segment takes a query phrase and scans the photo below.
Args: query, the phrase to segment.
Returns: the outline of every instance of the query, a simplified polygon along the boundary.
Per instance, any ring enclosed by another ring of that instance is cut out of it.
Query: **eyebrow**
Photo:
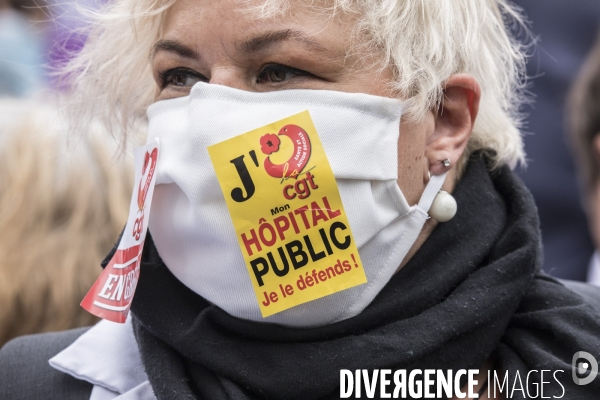
[[[271,46],[283,41],[291,40],[303,43],[315,51],[324,52],[328,50],[324,46],[315,40],[307,36],[300,31],[289,29],[286,30],[272,31],[264,33],[246,40],[240,43],[235,46],[237,51],[247,54],[255,53],[267,50]],[[193,49],[181,43],[174,40],[167,40],[163,39],[156,42],[153,46],[150,55],[151,60],[157,52],[164,51],[176,54],[184,58],[199,59],[200,55]]]
[[[236,46],[236,49],[240,52],[248,54],[260,52],[266,50],[271,46],[283,41],[291,40],[303,43],[313,50],[322,52],[327,50],[323,45],[298,30],[286,29],[287,30],[272,31],[264,33],[246,40]]]
[[[150,59],[152,59],[156,53],[160,51],[164,51],[176,54],[184,58],[196,59],[200,58],[198,53],[191,48],[173,40],[158,40],[154,45],[152,49]]]

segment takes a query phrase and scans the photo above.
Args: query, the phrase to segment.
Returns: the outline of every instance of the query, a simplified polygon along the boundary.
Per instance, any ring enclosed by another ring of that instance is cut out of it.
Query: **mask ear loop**
[[[429,181],[419,201],[418,206],[422,211],[429,214],[430,217],[439,222],[446,222],[453,218],[456,213],[457,209],[456,199],[447,192],[440,190],[445,180],[447,173],[442,173],[444,174],[431,176]]]
[[[447,174],[446,172],[440,175],[432,175],[419,201],[418,206],[424,212],[428,213],[430,208],[442,186],[445,180]]]
[[[431,175],[428,170],[428,176],[429,180],[417,206],[421,210],[432,218],[439,222],[445,222],[453,218],[457,210],[457,205],[453,196],[446,192],[441,190],[447,174],[447,171],[439,175]],[[402,102],[400,114],[402,116],[411,106],[415,101],[412,97]],[[443,161],[445,168],[449,167],[449,161],[445,160]],[[448,161],[448,165],[446,165],[446,161]]]
[[[453,196],[441,189],[446,177],[447,173],[442,173],[444,174],[432,176],[421,197],[418,206],[421,210],[427,213],[432,218],[438,222],[446,222],[452,219],[455,215],[457,211],[457,203]]]

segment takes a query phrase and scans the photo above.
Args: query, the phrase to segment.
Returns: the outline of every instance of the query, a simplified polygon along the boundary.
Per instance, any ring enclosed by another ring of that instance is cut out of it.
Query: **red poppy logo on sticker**
[[[264,135],[260,138],[261,150],[267,157],[264,162],[264,167],[268,175],[277,178],[296,178],[302,171],[308,162],[311,154],[311,145],[309,137],[305,130],[298,126],[290,124],[282,127],[277,135],[270,133]],[[274,164],[269,157],[272,153],[279,151],[281,142],[280,136],[286,136],[292,141],[294,148],[292,156],[285,162],[281,164]]]
[[[158,154],[158,149],[154,148],[151,153],[147,151],[145,154],[143,167],[142,170],[142,177],[140,180],[138,191],[138,197],[137,199],[139,210],[143,210],[150,185],[152,181],[156,166]]]
[[[122,323],[126,320],[139,277],[141,257],[147,230],[147,220],[149,216],[155,184],[154,178],[159,152],[159,142],[154,142],[143,147],[134,149],[135,157],[135,174],[139,182],[138,187],[133,187],[130,205],[130,212],[125,229],[115,253],[81,303],[81,306],[89,312],[99,317],[115,322]],[[130,235],[125,233],[130,231]]]

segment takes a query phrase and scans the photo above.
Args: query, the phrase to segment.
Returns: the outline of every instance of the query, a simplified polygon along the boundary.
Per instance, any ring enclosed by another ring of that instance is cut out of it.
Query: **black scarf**
[[[518,373],[525,387],[529,370],[565,370],[557,375],[566,392],[565,399],[600,399],[600,379],[587,386],[576,386],[571,378],[571,358],[576,351],[583,350],[600,356],[600,315],[578,296],[553,279],[540,274],[541,254],[537,212],[532,197],[519,179],[506,167],[490,176],[481,157],[473,157],[453,194],[459,206],[454,220],[439,225],[407,265],[393,277],[371,304],[361,314],[336,324],[310,329],[298,329],[241,320],[227,314],[187,288],[172,275],[160,258],[149,234],[144,249],[140,279],[132,306],[135,333],[149,380],[158,399],[319,399],[339,398],[340,370],[373,369],[480,369],[486,360],[493,359],[499,374],[508,371],[511,389]],[[562,389],[547,372],[543,379],[555,383],[545,385],[544,396],[561,396]],[[540,374],[530,377],[530,395],[535,396],[533,383],[540,383]],[[512,398],[529,398],[517,385]]]

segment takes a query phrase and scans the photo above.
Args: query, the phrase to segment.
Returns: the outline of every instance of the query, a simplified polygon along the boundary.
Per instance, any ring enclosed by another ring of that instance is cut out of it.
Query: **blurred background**
[[[58,81],[50,77],[48,72],[62,64],[83,45],[86,37],[76,31],[83,26],[78,8],[94,9],[102,5],[106,0],[0,0],[0,96],[24,97],[47,88],[60,89]]]
[[[517,171],[534,195],[539,210],[544,248],[544,270],[550,274],[562,278],[585,281],[589,262],[594,251],[584,213],[573,160],[567,144],[565,115],[567,95],[579,71],[586,56],[592,47],[600,27],[600,0],[579,0],[570,2],[562,0],[517,0],[514,2],[523,8],[531,21],[532,32],[540,39],[528,63],[528,74],[531,78],[531,92],[534,96],[534,104],[523,109],[528,116],[525,128],[525,148],[529,162],[527,169]]]
[[[95,121],[89,121],[85,134],[76,139],[67,137],[68,125],[58,106],[58,94],[66,89],[48,72],[63,63],[83,45],[85,37],[74,32],[80,25],[74,3],[54,3],[37,0],[0,0],[0,347],[11,338],[26,334],[60,330],[95,324],[97,318],[82,309],[79,304],[100,273],[100,262],[112,247],[127,218],[133,183],[132,160],[127,157],[116,157],[118,144]],[[96,7],[95,3],[78,0],[79,6]]]
[[[0,303],[14,311],[0,313],[0,344],[18,334],[65,329],[93,322],[84,310],[64,304],[78,304],[99,273],[98,262],[111,246],[126,218],[131,186],[131,166],[127,161],[117,162],[109,156],[116,148],[105,133],[99,132],[82,141],[77,151],[65,150],[65,125],[56,109],[55,96],[66,89],[48,73],[69,59],[85,43],[85,35],[76,31],[82,26],[77,7],[98,8],[106,0],[0,0],[0,161],[0,232],[5,232],[0,241],[0,282],[14,279],[15,267],[23,272],[16,285],[9,289],[0,283]],[[534,103],[523,110],[528,116],[524,129],[528,167],[517,171],[533,193],[539,208],[545,255],[544,270],[557,277],[585,281],[594,248],[588,230],[574,165],[566,140],[565,104],[569,90],[600,29],[600,0],[515,0],[529,17],[538,44],[531,49],[528,70]],[[59,282],[41,268],[62,265],[65,279]],[[24,238],[53,236],[57,236],[50,246],[38,245]],[[45,221],[43,235],[33,236],[40,220]],[[34,219],[22,217],[29,209],[41,213]],[[90,185],[82,185],[86,175],[94,177]],[[78,183],[77,188],[64,185],[65,180]],[[83,251],[75,252],[73,243],[79,243]],[[102,187],[107,196],[98,196],[98,187]],[[28,248],[18,249],[19,243],[30,243]],[[28,145],[24,141],[35,142],[42,145]],[[15,195],[14,190],[21,190],[21,195]]]

